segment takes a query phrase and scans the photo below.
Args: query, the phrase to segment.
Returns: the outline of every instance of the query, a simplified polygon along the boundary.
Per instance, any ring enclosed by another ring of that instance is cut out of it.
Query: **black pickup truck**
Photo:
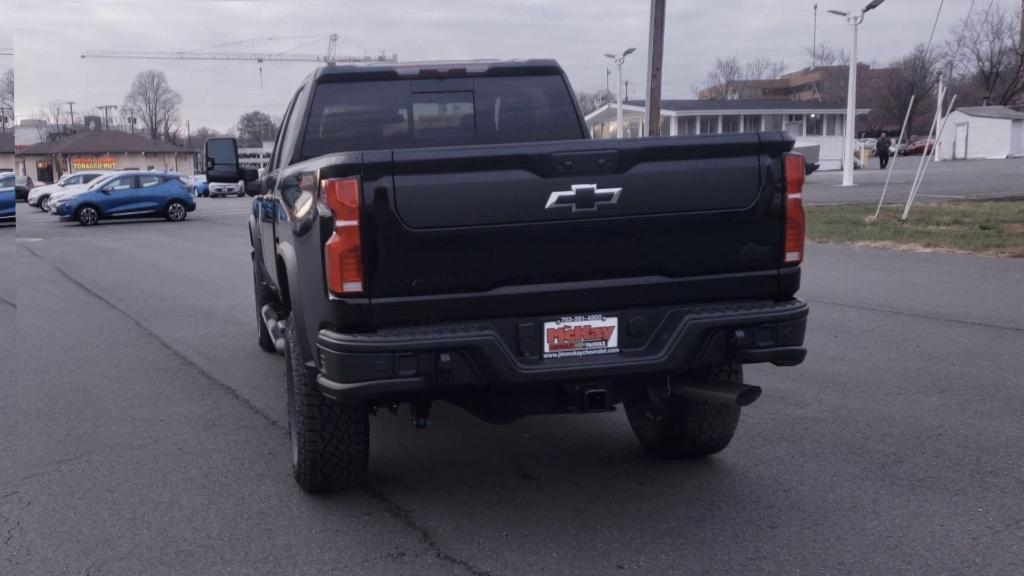
[[[360,483],[367,468],[369,416],[408,403],[414,425],[427,426],[432,401],[448,401],[490,422],[507,423],[527,415],[602,412],[623,404],[633,430],[648,453],[667,458],[696,458],[719,452],[731,441],[743,406],[758,399],[760,388],[742,383],[742,364],[767,362],[786,366],[801,363],[808,307],[796,298],[803,254],[803,156],[792,154],[793,141],[782,132],[592,141],[565,74],[553,60],[322,67],[301,84],[287,109],[269,168],[262,178],[238,166],[237,145],[231,139],[210,139],[205,147],[210,181],[245,179],[254,198],[250,229],[259,346],[285,354],[294,476],[303,489],[316,493]]]

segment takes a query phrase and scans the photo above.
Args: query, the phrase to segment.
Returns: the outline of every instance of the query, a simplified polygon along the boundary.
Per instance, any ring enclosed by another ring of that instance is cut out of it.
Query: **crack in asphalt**
[[[11,307],[16,308],[17,308],[17,304],[1,296],[0,297],[0,303],[5,304]]]
[[[896,315],[951,323],[978,327],[999,329],[1013,332],[1024,333],[1024,328],[1018,327],[945,317],[920,313],[902,311],[893,309],[857,304],[838,302],[813,298],[802,298],[808,302],[829,305]]]
[[[379,491],[369,486],[364,486],[363,491],[374,501],[381,505],[387,514],[418,534],[422,543],[428,548],[437,559],[460,568],[474,576],[494,576],[493,573],[473,565],[468,561],[452,556],[443,549],[429,529],[417,523],[412,516],[412,512],[403,508]]]
[[[26,245],[21,245],[25,250],[51,267],[64,278],[85,292],[128,319],[147,335],[157,342],[179,360],[198,372],[206,379],[224,391],[251,411],[281,431],[287,431],[287,427],[244,397],[234,388],[221,380],[180,351],[134,316],[75,278],[51,261],[42,256]]]
[[[127,318],[140,329],[183,362],[192,367],[208,380],[228,393],[231,397],[245,405],[248,409],[276,428],[287,431],[285,426],[240,395],[237,390],[220,380],[186,356],[131,314],[118,306],[70,275],[58,266],[28,247],[23,245],[25,249],[35,257],[43,261],[68,281],[107,306]],[[419,536],[420,541],[426,546],[437,559],[461,569],[473,576],[495,576],[491,572],[477,567],[465,560],[455,557],[444,550],[428,528],[417,523],[410,512],[391,500],[381,492],[370,487],[364,487],[363,491],[373,501],[382,507],[387,515],[396,520]],[[75,458],[86,457],[88,453]]]

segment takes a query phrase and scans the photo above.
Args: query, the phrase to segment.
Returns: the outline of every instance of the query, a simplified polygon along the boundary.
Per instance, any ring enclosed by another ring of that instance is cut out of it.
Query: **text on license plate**
[[[564,317],[558,320],[545,322],[543,332],[543,358],[555,358],[609,354],[618,353],[618,318],[613,316],[590,315]]]

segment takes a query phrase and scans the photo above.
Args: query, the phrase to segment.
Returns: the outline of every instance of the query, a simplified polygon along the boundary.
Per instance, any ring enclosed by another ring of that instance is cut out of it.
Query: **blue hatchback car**
[[[0,174],[0,222],[6,222],[15,220],[15,175],[11,173]]]
[[[195,210],[196,203],[186,184],[176,175],[167,173],[131,171],[114,173],[96,180],[86,190],[57,200],[51,211],[63,220],[76,220],[84,226],[94,225],[101,219],[124,217],[161,216],[171,221],[183,221],[189,212]]]

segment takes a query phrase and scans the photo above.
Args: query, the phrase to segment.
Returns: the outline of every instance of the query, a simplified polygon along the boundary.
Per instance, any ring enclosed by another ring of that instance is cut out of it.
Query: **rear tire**
[[[671,396],[666,401],[654,402],[646,397],[625,403],[628,420],[635,434],[647,453],[656,457],[668,459],[693,459],[705,457],[719,452],[728,446],[738,425],[741,409],[738,405],[711,402],[678,396]],[[697,372],[691,376],[703,380],[717,380],[742,383],[742,367],[725,365]]]
[[[310,380],[298,344],[298,336],[293,318],[290,313],[286,326],[286,372],[288,391],[289,430],[294,478],[303,490],[309,493],[325,493],[361,485],[365,481],[369,451],[369,430],[368,413],[365,407],[346,406],[324,397]]]

